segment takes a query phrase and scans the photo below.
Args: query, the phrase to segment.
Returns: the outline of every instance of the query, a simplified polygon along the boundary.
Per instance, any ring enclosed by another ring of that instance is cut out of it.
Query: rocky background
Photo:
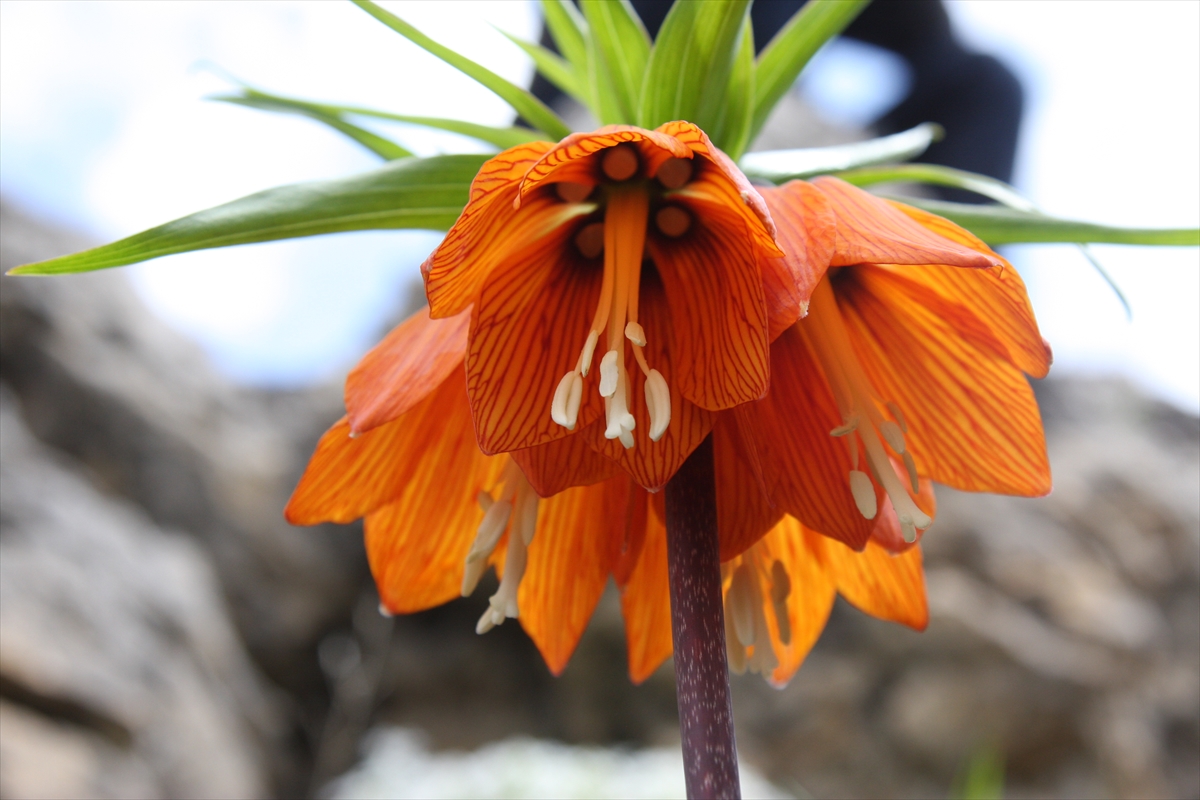
[[[320,432],[340,414],[340,386],[274,393],[234,387],[212,372],[200,351],[151,317],[117,271],[66,278],[0,278],[0,796],[5,797],[312,797],[356,763],[366,732],[387,723],[424,730],[433,748],[469,750],[517,734],[586,744],[672,745],[677,736],[670,665],[639,688],[628,684],[617,598],[607,595],[566,674],[554,680],[516,624],[478,638],[472,629],[490,590],[420,615],[389,620],[378,615],[357,526],[291,529],[279,513]],[[1200,421],[1138,394],[1121,381],[1050,380],[1038,384],[1057,484],[1051,497],[1035,500],[939,493],[939,521],[925,541],[932,621],[923,635],[874,620],[839,601],[827,630],[791,686],[777,692],[752,676],[735,680],[735,709],[742,757],[786,791],[802,797],[945,797],[973,753],[994,752],[1003,757],[1009,797],[1197,797],[1200,787]],[[6,205],[0,218],[0,268],[57,255],[89,244],[39,225]]]

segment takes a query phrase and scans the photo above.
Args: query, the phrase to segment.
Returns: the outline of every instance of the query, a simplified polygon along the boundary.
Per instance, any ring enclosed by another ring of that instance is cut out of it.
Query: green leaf
[[[826,147],[754,152],[746,154],[740,158],[740,165],[747,176],[779,184],[790,180],[912,158],[924,152],[931,143],[941,138],[942,129],[934,123],[924,123],[907,131],[866,141]]]
[[[542,4],[545,22],[560,52],[578,74],[585,75],[588,64],[587,46],[586,39],[588,34],[586,21],[570,0],[543,0]]]
[[[413,158],[396,160],[374,170],[346,178],[276,187],[169,222],[110,244],[42,262],[16,267],[10,274],[43,275],[91,271],[135,263],[172,254],[203,249],[340,232],[376,229],[418,229],[447,230],[456,220],[468,198],[470,183],[488,155],[449,155],[423,159]]]
[[[378,20],[422,48],[458,69],[490,90],[510,105],[521,117],[556,141],[570,134],[570,129],[553,111],[533,95],[479,64],[436,42],[403,20],[368,0],[351,0],[357,5]]]
[[[898,164],[855,169],[834,173],[839,178],[857,186],[863,186],[893,182],[914,182],[951,187],[971,191],[1013,208],[1026,211],[1037,211],[1036,206],[1008,184],[987,176],[933,164]]]
[[[595,44],[600,58],[596,63],[609,75],[619,113],[618,122],[631,123],[635,121],[642,84],[651,47],[649,36],[640,19],[627,0],[581,0],[581,8],[589,26],[590,38]]]
[[[543,138],[536,131],[521,127],[497,128],[458,120],[397,114],[363,107],[326,104],[286,97],[244,87],[241,95],[227,95],[209,96],[211,100],[236,103],[262,109],[291,113],[305,113],[312,112],[334,116],[348,115],[361,116],[397,121],[451,132],[479,140],[503,149]]]
[[[411,152],[391,141],[345,121],[338,113],[326,111],[317,107],[299,103],[291,104],[278,103],[272,98],[260,96],[251,90],[247,90],[244,95],[213,96],[208,99],[264,110],[302,115],[323,123],[345,135],[385,160],[392,160],[413,156]]]
[[[748,9],[744,17],[741,39],[730,76],[725,107],[726,112],[721,118],[715,134],[711,134],[714,143],[734,159],[738,159],[748,146],[753,107],[754,58],[755,54],[752,23]]]
[[[891,198],[947,218],[970,231],[990,245],[1025,243],[1104,243],[1173,246],[1200,246],[1200,229],[1148,229],[1115,227],[1062,219],[1039,213],[992,205],[976,205],[903,197]]]
[[[794,83],[803,68],[823,45],[847,27],[866,6],[869,0],[810,0],[773,38],[758,59],[755,80],[754,118],[751,127],[751,142],[758,135],[774,107]]]
[[[570,63],[551,51],[537,44],[531,43],[503,31],[499,31],[533,59],[538,70],[552,83],[568,95],[586,104],[588,98],[584,86]]]
[[[707,131],[724,112],[731,71],[740,40],[739,35],[749,0],[729,0],[725,2],[677,2],[673,4],[662,25],[646,69],[638,117],[639,124],[650,129],[670,120],[685,119],[694,122]]]
[[[602,124],[616,124],[626,122],[627,118],[623,114],[618,96],[610,74],[606,68],[598,43],[594,37],[588,36],[587,43],[588,66],[586,71],[590,100],[588,104],[593,113]]]

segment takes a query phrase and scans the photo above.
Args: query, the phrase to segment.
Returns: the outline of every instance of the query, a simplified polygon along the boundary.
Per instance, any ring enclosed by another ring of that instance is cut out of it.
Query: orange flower
[[[614,460],[647,489],[661,488],[714,425],[714,412],[760,398],[768,388],[770,318],[781,328],[799,316],[799,306],[788,291],[764,293],[764,287],[787,281],[767,205],[734,164],[693,124],[673,121],[651,131],[629,126],[608,126],[596,132],[573,134],[559,143],[534,142],[509,149],[486,162],[475,179],[463,214],[423,266],[432,317],[442,319],[472,310],[466,355],[466,387],[479,444],[486,453],[516,451],[571,437]]]
[[[771,392],[762,400],[740,410],[761,461],[768,493],[781,508],[811,528],[860,550],[872,534],[893,551],[903,550],[933,521],[932,480],[963,490],[1037,496],[1050,491],[1050,476],[1040,415],[1025,374],[1043,378],[1049,368],[1051,353],[1038,331],[1021,279],[1014,268],[974,236],[946,220],[905,205],[884,201],[834,178],[819,178],[811,184],[796,182],[763,192],[777,222],[799,296],[811,298],[807,316],[790,327],[771,346]]]

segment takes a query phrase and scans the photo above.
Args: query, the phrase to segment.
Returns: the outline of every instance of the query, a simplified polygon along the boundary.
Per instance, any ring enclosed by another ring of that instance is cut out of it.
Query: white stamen
[[[913,495],[919,494],[920,490],[918,472],[914,460],[910,453],[906,452],[903,455],[904,463],[907,471]]]
[[[581,355],[580,372],[583,376],[587,376],[590,370],[596,345],[598,341],[599,331],[593,330],[589,332]]]
[[[601,377],[599,391],[602,397],[609,398],[616,392],[618,383],[618,367],[617,363],[618,355],[617,350],[609,350],[602,358],[600,368]]]
[[[916,529],[913,519],[907,515],[900,515],[899,518],[903,537],[905,542],[910,544],[916,541]]]
[[[526,548],[531,544],[535,534],[538,511],[539,497],[530,486],[524,486],[518,493],[516,511],[514,515],[514,529],[518,531]]]
[[[834,437],[840,437],[845,436],[855,431],[858,425],[858,421],[857,417],[854,417],[845,422],[844,424],[831,430],[830,435]]]
[[[755,644],[754,595],[752,584],[753,579],[749,565],[743,562],[734,572],[728,596],[729,600],[728,609],[732,618],[734,631],[740,644],[747,648]]]
[[[632,448],[634,444],[632,433],[636,426],[635,418],[628,412],[628,393],[629,381],[628,376],[623,367],[615,365],[617,385],[611,395],[605,398],[607,426],[604,436],[609,439],[619,439],[626,449]],[[604,363],[601,367],[603,377]],[[616,350],[609,353],[615,354]]]
[[[650,425],[649,438],[656,442],[664,435],[669,425],[671,417],[671,408],[670,391],[665,379],[659,371],[652,368],[645,378],[645,395],[650,418]]]
[[[362,435],[358,432],[353,430],[349,430],[348,437],[351,439],[355,439]]]
[[[849,474],[850,489],[857,507],[864,518],[869,520],[875,518],[877,511],[877,502],[873,483],[867,474],[858,470],[852,470]]]
[[[727,656],[729,668],[732,673],[739,675],[744,674],[746,667],[746,649],[741,645],[735,632],[729,594],[727,592],[724,600],[725,614],[725,635],[727,647]]]
[[[391,618],[395,615],[387,608],[385,604],[381,602],[378,608],[380,615],[386,618]]]
[[[461,593],[465,597],[473,593],[487,566],[487,560],[507,526],[512,510],[512,504],[507,501],[493,501],[486,510],[484,517],[479,526],[476,537],[466,558]],[[480,496],[479,500],[481,507],[484,503]]]
[[[902,430],[898,424],[889,420],[884,420],[880,425],[880,431],[890,447],[898,454],[904,454],[906,449],[905,439]]]
[[[645,347],[646,343],[645,333],[643,328],[638,322],[630,321],[626,323],[625,332],[625,336],[635,345],[639,347]]]
[[[576,424],[580,398],[582,394],[582,379],[579,373],[573,371],[564,375],[557,387],[552,402],[551,411],[552,421],[570,430],[574,429]],[[572,414],[572,398],[576,398]]]
[[[476,499],[478,504],[485,513],[491,508],[494,503],[494,498],[488,493],[484,491],[480,491],[477,495]]]
[[[908,433],[908,426],[902,411],[896,403],[889,400],[886,405],[904,433]]]

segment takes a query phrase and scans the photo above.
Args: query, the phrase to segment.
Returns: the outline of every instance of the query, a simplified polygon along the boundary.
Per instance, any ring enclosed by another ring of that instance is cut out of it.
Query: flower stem
[[[701,798],[741,798],[728,674],[718,540],[712,440],[711,434],[691,455],[665,487],[668,564],[677,693],[687,795],[690,800]]]

